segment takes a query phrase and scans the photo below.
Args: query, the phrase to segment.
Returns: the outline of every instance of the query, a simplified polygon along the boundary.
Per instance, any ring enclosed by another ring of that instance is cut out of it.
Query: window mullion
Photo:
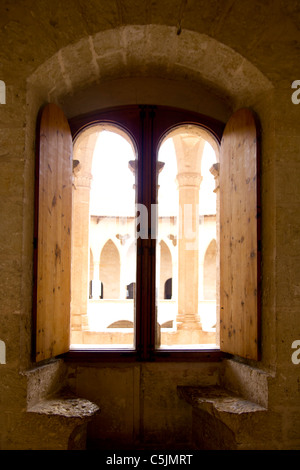
[[[152,140],[154,115],[151,108],[145,106],[141,108],[140,116],[141,124],[141,154],[139,160],[139,182],[138,201],[147,215],[146,220],[147,227],[138,227],[146,231],[142,233],[137,233],[138,264],[137,287],[136,337],[137,352],[140,360],[149,360],[152,356],[154,350],[155,338],[155,265],[155,239],[151,239],[151,205],[154,201],[155,183],[154,185],[153,177],[155,170],[153,167],[153,144]]]

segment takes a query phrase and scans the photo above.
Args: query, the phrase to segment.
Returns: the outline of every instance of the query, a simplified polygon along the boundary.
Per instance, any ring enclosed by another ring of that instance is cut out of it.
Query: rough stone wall
[[[21,436],[35,427],[26,417],[28,382],[20,372],[33,366],[31,359],[31,328],[34,196],[34,160],[36,116],[41,105],[50,100],[59,102],[69,117],[99,107],[138,102],[152,102],[183,107],[226,120],[232,110],[240,106],[251,106],[258,113],[262,126],[262,192],[263,258],[262,361],[256,366],[271,373],[267,402],[278,414],[280,425],[279,447],[286,448],[300,448],[299,366],[291,361],[291,342],[300,339],[299,312],[300,273],[299,268],[299,118],[300,106],[291,102],[291,82],[300,78],[299,49],[300,10],[297,2],[277,0],[273,2],[224,0],[220,2],[190,0],[181,16],[181,0],[157,2],[131,0],[111,2],[95,0],[84,3],[78,0],[22,2],[5,0],[0,5],[0,79],[6,83],[6,105],[0,105],[0,192],[1,222],[0,284],[1,306],[0,338],[6,345],[6,363],[0,365],[0,449],[22,448],[27,446]],[[157,429],[165,430],[164,420],[169,418],[159,406],[160,412],[154,421],[139,409],[135,411],[141,417],[148,433],[159,436]],[[163,367],[158,365],[148,365],[152,375],[143,375],[143,393],[146,398],[159,381]],[[84,368],[72,371],[78,375],[77,389],[91,398],[97,393],[84,385],[93,375],[93,369]],[[103,395],[95,399],[106,402],[117,382],[107,381],[104,374],[95,374]],[[173,379],[195,380],[191,368],[183,368]],[[170,390],[164,387],[160,394],[167,403]],[[172,421],[171,432],[185,428]],[[241,374],[237,368],[230,380],[238,380]],[[115,415],[105,415],[109,426]],[[133,394],[134,388],[131,381],[128,385]],[[251,388],[251,380],[243,386]],[[178,410],[179,420],[185,420]],[[180,24],[182,34],[177,34]]]
[[[218,380],[219,368],[217,364],[192,364],[188,363],[174,364],[117,364],[113,365],[103,364],[86,367],[79,364],[69,367],[69,382],[79,395],[88,393],[89,398],[101,407],[100,415],[89,426],[89,440],[92,447],[102,449],[114,449],[117,444],[118,449],[147,448],[166,450],[190,448],[192,444],[192,418],[191,409],[178,398],[177,391],[177,385],[214,385]]]

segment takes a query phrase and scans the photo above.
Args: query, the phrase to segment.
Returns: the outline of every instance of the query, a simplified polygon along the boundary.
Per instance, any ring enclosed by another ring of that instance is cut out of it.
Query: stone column
[[[89,210],[91,182],[92,176],[88,173],[79,171],[74,177],[74,183],[73,202],[75,210],[73,212],[72,247],[72,273],[71,277],[72,287],[71,318],[72,343],[81,343],[82,331],[88,327],[87,316],[87,312],[89,292],[89,234]]]
[[[202,154],[204,149],[205,141],[198,136],[182,133],[174,137],[174,144],[176,153],[178,174],[177,175],[177,182],[179,194],[179,225],[178,248],[178,312],[176,320],[178,330],[190,330],[201,329],[200,318],[198,312],[198,290],[199,268],[199,190],[202,179],[201,172],[201,166]]]
[[[216,162],[210,169],[211,174],[214,176],[215,182],[215,187],[214,191],[216,194],[216,241],[217,246],[216,261],[217,259],[216,268],[216,344],[219,345],[220,337],[220,252],[219,254],[220,246],[220,195],[219,178],[220,164]]]
[[[201,175],[197,173],[192,173],[188,174],[178,174],[177,179],[179,194],[179,226],[180,234],[178,242],[178,312],[177,319],[178,329],[198,329],[201,327],[198,312],[199,254],[199,192],[201,180]]]
[[[90,194],[92,178],[92,162],[95,148],[98,137],[101,131],[92,127],[79,134],[75,142],[73,153],[74,158],[73,163],[73,199],[72,236],[72,256],[71,291],[71,344],[81,344],[83,341],[83,331],[88,328],[87,312],[88,308],[89,290],[89,236],[90,214]]]

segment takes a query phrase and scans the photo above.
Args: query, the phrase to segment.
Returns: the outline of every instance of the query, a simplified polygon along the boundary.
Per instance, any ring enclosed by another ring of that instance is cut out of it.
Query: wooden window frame
[[[112,108],[78,116],[68,120],[73,141],[85,129],[93,125],[105,123],[118,126],[134,137],[139,156],[138,175],[138,200],[148,208],[149,230],[151,230],[151,204],[156,204],[156,164],[158,148],[162,138],[171,129],[187,124],[200,126],[211,134],[221,146],[225,127],[224,123],[203,115],[180,109],[167,107],[147,105],[143,106],[133,105]],[[149,301],[143,305],[143,315],[139,313],[136,318],[136,350],[117,350],[89,349],[71,350],[58,355],[68,361],[75,362],[103,362],[172,361],[176,362],[183,361],[192,362],[219,361],[224,357],[231,356],[235,352],[224,352],[219,349],[202,349],[198,350],[180,349],[156,350],[155,345],[155,254],[156,240],[150,238],[146,239],[138,238],[137,243],[136,311],[142,312],[142,294],[147,291]],[[257,253],[260,254],[260,209],[259,186],[259,159],[258,157],[257,192],[258,209],[257,226]],[[260,287],[260,255],[257,259],[258,284]],[[258,325],[260,322],[260,288],[258,288]],[[259,350],[255,359],[259,360],[260,356]],[[35,249],[35,261],[37,258],[37,254]],[[260,343],[260,337],[256,340]],[[36,230],[35,239],[38,235]]]

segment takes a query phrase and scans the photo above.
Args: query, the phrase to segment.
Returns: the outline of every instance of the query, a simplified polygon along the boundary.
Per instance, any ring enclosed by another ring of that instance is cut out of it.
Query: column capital
[[[218,163],[214,163],[216,164],[213,164],[209,171],[214,176],[215,182],[215,187],[214,192],[216,193],[219,189],[219,178],[220,164]]]
[[[181,188],[187,187],[191,188],[192,187],[198,190],[199,190],[201,183],[203,178],[200,173],[194,172],[185,172],[183,173],[179,173],[176,178],[178,189],[183,189]]]

